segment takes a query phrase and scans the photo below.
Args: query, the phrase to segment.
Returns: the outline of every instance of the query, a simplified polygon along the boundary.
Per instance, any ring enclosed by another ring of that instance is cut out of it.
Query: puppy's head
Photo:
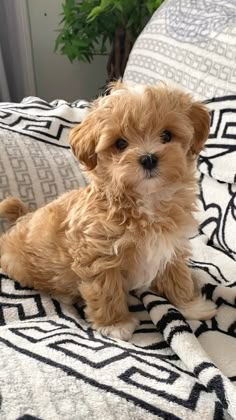
[[[73,129],[70,136],[70,145],[75,155],[85,168],[90,171],[95,180],[115,190],[124,190],[128,188],[143,194],[151,193],[183,181],[186,177],[190,164],[202,149],[208,136],[210,119],[209,114],[205,106],[199,102],[193,102],[190,96],[178,90],[169,88],[164,85],[140,87],[136,88],[129,87],[118,81],[113,86],[110,95],[95,100],[89,113],[81,124]]]

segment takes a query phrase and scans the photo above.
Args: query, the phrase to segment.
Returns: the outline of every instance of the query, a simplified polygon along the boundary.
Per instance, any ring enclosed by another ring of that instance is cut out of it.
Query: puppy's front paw
[[[127,341],[132,337],[133,333],[138,325],[139,325],[139,321],[137,318],[131,317],[130,317],[128,321],[122,322],[108,326],[100,327],[96,328],[102,335],[109,336],[113,338],[122,340]]]
[[[191,320],[207,320],[213,318],[216,314],[217,310],[217,306],[214,302],[210,300],[206,300],[203,296],[198,296],[197,298],[181,307],[178,307],[179,310],[186,319]]]

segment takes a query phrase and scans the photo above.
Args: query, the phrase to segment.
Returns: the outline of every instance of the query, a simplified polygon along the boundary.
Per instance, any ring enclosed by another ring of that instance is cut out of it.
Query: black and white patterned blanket
[[[206,322],[186,322],[178,311],[164,299],[147,291],[138,296],[130,295],[130,310],[140,318],[140,324],[129,343],[118,341],[105,337],[90,329],[84,317],[83,307],[63,305],[36,291],[23,288],[7,278],[4,274],[0,274],[0,369],[1,419],[11,420],[20,419],[93,419],[116,420],[162,418],[170,420],[185,419],[236,419],[236,203],[236,96],[211,100],[208,105],[212,110],[211,134],[206,148],[199,160],[201,195],[199,218],[200,224],[199,234],[192,240],[193,257],[190,262],[194,275],[202,285],[202,292],[217,303],[218,310],[216,318]],[[66,143],[68,129],[82,119],[86,110],[86,103],[81,101],[71,104],[61,101],[54,101],[50,105],[38,98],[29,98],[20,104],[0,104],[0,199],[11,193],[18,195],[33,208],[54,198],[58,193],[86,183]]]

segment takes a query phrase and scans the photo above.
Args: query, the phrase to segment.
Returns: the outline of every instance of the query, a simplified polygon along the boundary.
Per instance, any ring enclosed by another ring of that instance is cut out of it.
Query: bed
[[[217,315],[210,321],[186,321],[168,301],[148,291],[130,295],[130,311],[136,314],[140,322],[130,342],[124,342],[106,337],[91,329],[84,317],[83,305],[65,305],[34,290],[26,289],[0,272],[0,386],[1,420],[106,419],[151,419],[236,419],[236,180],[236,7],[234,1],[211,1],[167,0],[147,25],[134,46],[124,78],[127,83],[154,83],[164,79],[191,92],[197,98],[205,101],[211,113],[211,129],[205,150],[201,153],[198,163],[199,193],[199,233],[191,239],[193,255],[189,263],[203,294],[218,305]],[[81,122],[88,110],[89,105],[84,99],[71,103],[59,99],[49,103],[41,98],[27,97],[20,103],[0,103],[0,200],[9,195],[19,196],[32,210],[52,200],[64,191],[84,186],[88,182],[69,149],[67,140],[70,128]],[[1,231],[7,226],[1,221]]]

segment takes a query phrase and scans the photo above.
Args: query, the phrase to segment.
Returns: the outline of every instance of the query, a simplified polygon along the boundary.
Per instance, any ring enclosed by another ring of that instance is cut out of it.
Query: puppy
[[[33,287],[59,298],[63,297],[75,302],[81,295],[86,304],[86,317],[93,327],[105,335],[125,340],[130,338],[138,322],[128,311],[127,296],[130,290],[150,287],[179,308],[189,319],[209,319],[216,313],[214,303],[205,300],[196,292],[187,261],[190,254],[189,238],[196,227],[194,217],[196,192],[195,161],[208,136],[209,126],[209,114],[204,105],[193,101],[189,95],[163,85],[131,88],[119,81],[112,85],[111,95],[95,100],[83,122],[72,130],[69,139],[72,150],[76,157],[90,174],[91,182],[86,188],[65,193],[56,200],[32,213],[21,215],[25,210],[19,199],[9,198],[0,203],[0,214],[12,220],[21,216],[14,225],[0,240],[1,267],[5,273],[25,286]]]

